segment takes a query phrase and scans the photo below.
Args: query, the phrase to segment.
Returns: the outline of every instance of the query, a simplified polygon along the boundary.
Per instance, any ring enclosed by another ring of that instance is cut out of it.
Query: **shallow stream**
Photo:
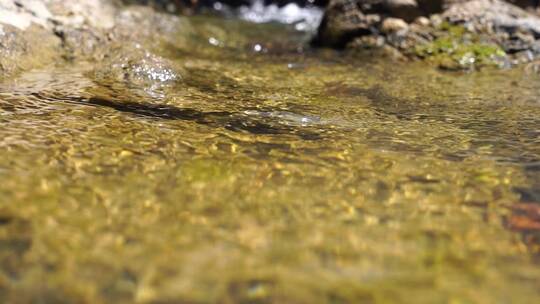
[[[540,78],[517,69],[458,73],[441,72],[420,63],[402,63],[361,55],[308,49],[306,35],[276,24],[258,25],[236,20],[195,17],[189,20],[199,31],[176,44],[162,44],[155,52],[180,67],[178,80],[159,73],[149,82],[131,82],[94,71],[95,65],[79,63],[26,72],[0,84],[0,302],[43,303],[534,303],[540,303],[540,270],[535,231],[515,230],[508,224],[516,205],[538,206],[540,199]]]

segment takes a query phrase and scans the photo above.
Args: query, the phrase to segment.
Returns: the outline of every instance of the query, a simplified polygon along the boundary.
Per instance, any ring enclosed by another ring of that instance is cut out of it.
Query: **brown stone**
[[[398,18],[394,18],[390,17],[391,18],[386,18],[383,22],[381,28],[382,32],[387,33],[393,33],[407,30],[409,26],[408,25],[404,20]]]

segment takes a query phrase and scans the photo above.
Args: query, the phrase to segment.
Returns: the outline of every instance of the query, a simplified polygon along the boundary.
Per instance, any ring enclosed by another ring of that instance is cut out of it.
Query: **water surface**
[[[304,35],[276,25],[257,25],[231,20],[198,18],[190,20],[200,31],[177,44],[164,43],[155,52],[181,66],[181,80],[134,84],[93,71],[96,66],[79,64],[56,66],[23,74],[0,83],[0,299],[25,303],[432,303],[537,303],[540,299],[540,270],[537,259],[538,247],[526,241],[532,236],[508,228],[513,205],[540,202],[540,77],[523,73],[521,69],[457,74],[441,72],[417,63],[398,63],[372,57],[307,49]]]

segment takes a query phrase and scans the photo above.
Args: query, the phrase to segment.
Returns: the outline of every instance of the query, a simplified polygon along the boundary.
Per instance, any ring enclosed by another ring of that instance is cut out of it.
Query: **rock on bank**
[[[0,77],[8,77],[20,71],[52,64],[60,64],[75,61],[102,61],[111,54],[111,50],[117,50],[119,45],[134,44],[150,52],[157,44],[181,31],[185,33],[190,31],[189,23],[180,17],[158,13],[147,7],[132,5],[126,6],[122,0],[79,0],[75,1],[53,0],[0,0]],[[126,51],[126,58],[131,55]]]
[[[443,68],[454,69],[472,68],[488,65],[506,66],[531,61],[540,56],[540,16],[537,10],[538,1],[515,0],[511,1],[492,0],[331,0],[326,10],[324,18],[314,42],[319,45],[343,48],[376,50],[402,59],[421,58],[435,63]]]

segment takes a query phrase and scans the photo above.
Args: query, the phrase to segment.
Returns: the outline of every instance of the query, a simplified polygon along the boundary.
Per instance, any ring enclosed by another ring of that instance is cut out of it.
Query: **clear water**
[[[420,64],[404,64],[357,55],[306,50],[304,35],[276,25],[257,25],[231,20],[193,18],[196,35],[178,36],[178,43],[163,43],[152,51],[176,64],[179,78],[160,75],[136,82],[109,75],[104,65],[82,64],[54,66],[2,81],[0,88],[0,296],[3,303],[537,303],[540,299],[540,271],[535,244],[526,241],[536,234],[508,229],[515,204],[538,205],[540,189],[540,77],[515,70],[454,74],[441,72]]]

